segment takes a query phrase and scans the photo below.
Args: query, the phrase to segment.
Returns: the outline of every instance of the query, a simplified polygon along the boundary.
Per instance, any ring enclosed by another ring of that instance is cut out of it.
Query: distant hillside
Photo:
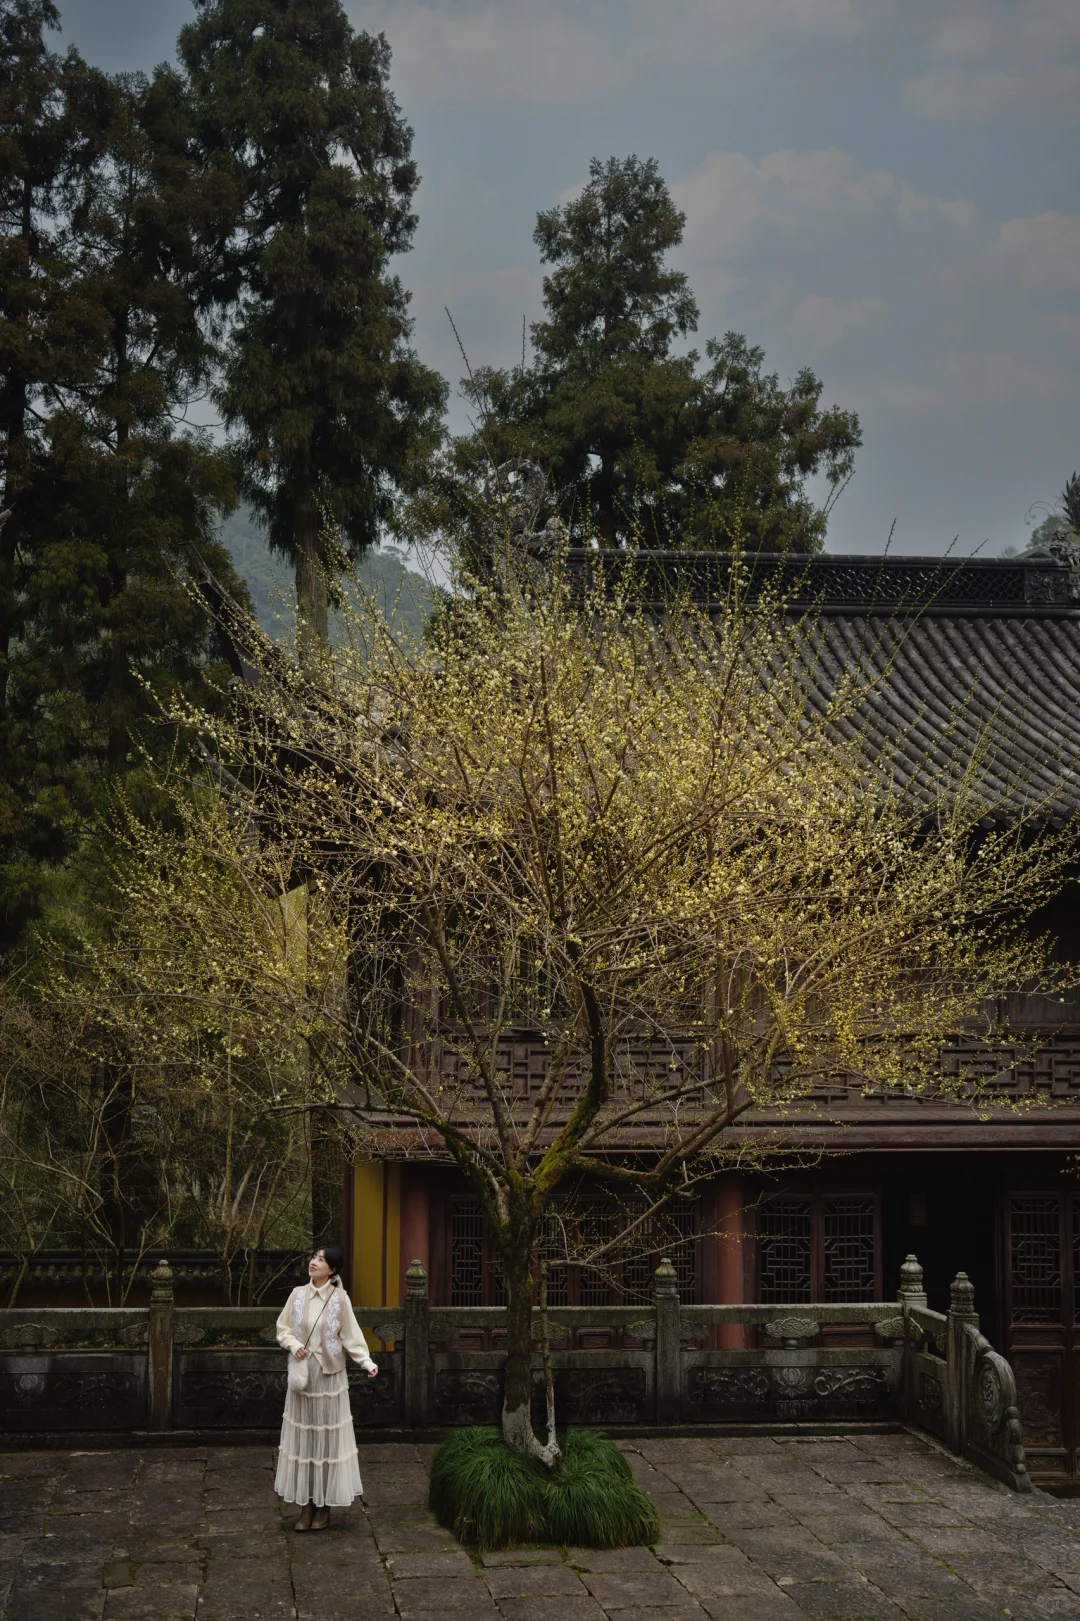
[[[271,552],[257,518],[247,509],[241,508],[223,523],[219,536],[231,555],[237,570],[247,583],[260,625],[270,636],[291,636],[296,618],[292,566]],[[390,546],[370,553],[358,567],[357,574],[367,589],[373,592],[387,616],[403,632],[419,638],[434,606],[434,595],[426,579],[407,567],[403,554]]]

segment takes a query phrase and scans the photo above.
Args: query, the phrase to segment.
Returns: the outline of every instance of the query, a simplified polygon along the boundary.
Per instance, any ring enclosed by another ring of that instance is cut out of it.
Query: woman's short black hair
[[[331,1275],[339,1275],[344,1264],[344,1256],[342,1248],[335,1244],[319,1244],[313,1247],[312,1255],[317,1254],[321,1251],[330,1269]]]

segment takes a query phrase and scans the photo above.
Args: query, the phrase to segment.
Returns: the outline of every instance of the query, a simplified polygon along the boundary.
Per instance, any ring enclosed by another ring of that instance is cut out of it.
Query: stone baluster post
[[[148,1428],[153,1431],[163,1431],[171,1428],[174,1322],[174,1276],[168,1262],[163,1258],[150,1274],[152,1287],[148,1329]]]
[[[901,1280],[897,1295],[902,1307],[910,1306],[927,1307],[927,1297],[924,1284],[924,1270],[913,1254],[908,1254],[900,1269]]]
[[[406,1429],[421,1429],[427,1426],[429,1340],[429,1305],[426,1272],[419,1259],[414,1259],[408,1269],[405,1277],[404,1334],[404,1422]]]
[[[654,1275],[654,1297],[656,1318],[655,1371],[656,1421],[660,1424],[676,1424],[680,1418],[681,1402],[681,1308],[676,1271],[668,1258],[663,1258]]]
[[[965,1325],[979,1326],[979,1318],[975,1308],[973,1286],[965,1272],[960,1271],[951,1285],[947,1336],[946,1410],[949,1444],[955,1452],[962,1454],[966,1438],[966,1415],[969,1357]]]
[[[898,1299],[905,1322],[902,1356],[901,1387],[904,1418],[910,1420],[915,1409],[916,1376],[914,1358],[919,1342],[918,1337],[912,1334],[906,1321],[909,1310],[913,1307],[926,1308],[927,1304],[923,1269],[913,1254],[908,1254],[901,1266]]]

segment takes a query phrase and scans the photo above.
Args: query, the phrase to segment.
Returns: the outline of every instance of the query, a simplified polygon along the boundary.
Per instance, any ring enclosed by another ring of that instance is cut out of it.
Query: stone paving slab
[[[775,1437],[653,1438],[621,1443],[638,1481],[654,1495],[664,1532],[656,1548],[615,1551],[530,1547],[481,1555],[460,1548],[424,1506],[432,1447],[382,1443],[360,1447],[366,1499],[334,1514],[328,1531],[298,1537],[291,1529],[296,1509],[280,1505],[273,1493],[274,1455],[266,1447],[0,1453],[0,1621],[334,1621],[683,1621],[1080,1621],[1080,1502],[1059,1502],[1039,1492],[1021,1498],[913,1434],[796,1439]]]

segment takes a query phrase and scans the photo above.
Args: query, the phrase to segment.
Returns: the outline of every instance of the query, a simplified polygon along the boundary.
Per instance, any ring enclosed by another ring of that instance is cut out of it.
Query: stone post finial
[[[654,1293],[656,1297],[678,1296],[678,1275],[669,1258],[662,1258],[654,1274]]]
[[[901,1280],[899,1288],[900,1299],[911,1296],[925,1296],[924,1277],[924,1271],[914,1254],[908,1254],[902,1264],[900,1271]]]
[[[153,1302],[171,1302],[174,1297],[174,1274],[166,1258],[162,1257],[158,1264],[149,1275],[152,1287],[151,1298]]]
[[[420,1260],[415,1257],[407,1270],[405,1280],[406,1293],[427,1295],[427,1274]]]
[[[950,1287],[950,1312],[965,1316],[975,1316],[974,1287],[965,1271],[959,1271]]]

